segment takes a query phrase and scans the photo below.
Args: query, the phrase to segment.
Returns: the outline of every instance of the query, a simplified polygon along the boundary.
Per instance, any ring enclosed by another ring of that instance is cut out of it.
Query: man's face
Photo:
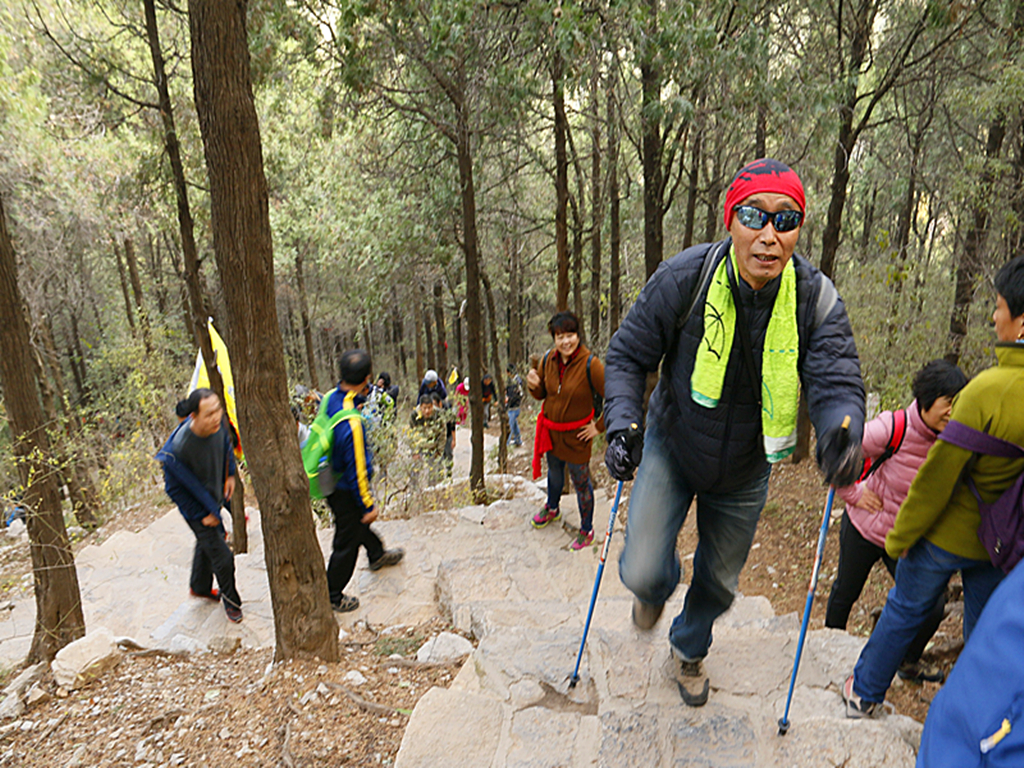
[[[432,417],[434,409],[434,405],[432,401],[424,403],[420,406],[421,410],[421,413],[424,418],[428,418]]]
[[[784,233],[777,232],[770,220],[762,229],[751,229],[743,225],[733,212],[729,229],[736,255],[740,276],[755,290],[761,289],[771,280],[779,276],[792,256],[799,235],[800,227]],[[740,205],[754,206],[768,213],[773,213],[784,210],[800,210],[795,200],[789,196],[782,193],[760,192],[743,200]]]
[[[191,429],[198,437],[209,437],[218,431],[221,425],[223,410],[218,395],[211,395],[200,401],[198,410],[192,417]]]
[[[993,316],[993,321],[998,340],[1005,342],[1012,342],[1018,340],[1024,332],[1024,314],[1014,318],[1003,295],[997,295],[997,304]]]

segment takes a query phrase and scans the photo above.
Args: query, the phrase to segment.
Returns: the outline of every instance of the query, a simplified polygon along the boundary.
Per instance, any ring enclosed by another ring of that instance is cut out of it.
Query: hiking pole
[[[790,724],[788,717],[804,643],[809,622],[812,605],[817,583],[824,550],[835,493],[835,486],[830,484],[818,539],[816,553],[807,595],[794,663],[783,717],[778,720],[779,729],[778,735],[783,736],[787,734]],[[850,417],[846,416],[842,424],[842,429],[844,433],[849,429]]]
[[[589,629],[610,544],[624,482],[620,480],[617,485],[617,489],[613,505],[611,509],[605,539],[601,551],[599,564],[589,606],[588,613],[574,670],[570,678],[569,686],[571,690],[579,681],[579,669]]]

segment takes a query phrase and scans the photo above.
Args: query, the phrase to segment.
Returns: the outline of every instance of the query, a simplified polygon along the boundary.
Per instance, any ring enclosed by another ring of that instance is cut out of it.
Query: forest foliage
[[[291,386],[331,387],[340,351],[359,344],[410,394],[428,367],[478,377],[497,360],[520,367],[547,347],[546,320],[560,304],[581,316],[588,345],[600,353],[654,267],[688,245],[724,236],[720,206],[735,170],[756,156],[775,156],[798,170],[807,191],[808,213],[797,250],[833,275],[851,315],[867,387],[890,406],[909,400],[909,377],[928,359],[949,355],[973,373],[991,364],[991,274],[1024,245],[1024,9],[1015,0],[776,0],[619,0],[490,2],[486,0],[249,0],[249,47],[273,230],[277,315]],[[19,280],[43,373],[56,391],[65,443],[94,457],[101,497],[109,504],[132,495],[131,477],[146,477],[148,456],[173,424],[173,403],[184,394],[197,349],[172,179],[141,0],[17,0],[0,8],[0,189],[19,262]],[[218,272],[213,254],[208,180],[193,91],[187,9],[157,0],[155,7],[195,232],[204,305],[231,347],[222,286],[233,277]],[[17,487],[7,427],[2,426],[3,490]],[[481,275],[493,286],[493,317],[481,297]]]

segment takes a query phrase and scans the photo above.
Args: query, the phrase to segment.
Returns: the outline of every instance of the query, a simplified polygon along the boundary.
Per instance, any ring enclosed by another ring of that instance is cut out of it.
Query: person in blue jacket
[[[327,567],[328,586],[332,607],[337,612],[351,612],[359,607],[359,598],[342,593],[354,572],[360,545],[366,549],[370,571],[399,563],[405,552],[399,548],[387,550],[370,525],[377,517],[377,509],[370,483],[373,475],[373,457],[362,418],[343,419],[334,429],[334,440],[331,456],[332,468],[337,479],[335,490],[326,499],[334,515],[335,529],[331,554]],[[359,349],[344,352],[339,361],[340,381],[337,388],[329,394],[326,408],[329,417],[343,410],[359,409],[366,402],[369,391],[372,361],[368,352]]]
[[[931,703],[922,735],[916,768],[1019,768],[1024,765],[1024,655],[1020,652],[1024,645],[1024,567],[1017,566],[1000,584],[989,598],[945,685]]]
[[[233,495],[237,469],[220,399],[211,389],[201,388],[193,391],[181,407],[187,416],[178,425],[155,457],[163,464],[166,492],[179,509],[196,538],[190,581],[190,591],[193,596],[222,602],[228,619],[236,623],[242,621],[241,600],[236,589],[233,555],[225,542],[225,531],[221,519],[221,508]],[[219,590],[213,588],[213,576],[216,576]]]

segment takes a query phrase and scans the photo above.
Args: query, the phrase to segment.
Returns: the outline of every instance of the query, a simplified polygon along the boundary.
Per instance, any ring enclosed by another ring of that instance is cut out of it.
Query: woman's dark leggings
[[[873,565],[880,559],[894,579],[897,562],[887,554],[885,549],[867,540],[850,521],[848,516],[844,511],[840,529],[840,552],[837,576],[832,586],[826,610],[825,627],[845,629],[853,604],[859,597]],[[946,599],[944,591],[904,655],[904,663],[917,663],[928,642],[936,632],[943,619]]]

